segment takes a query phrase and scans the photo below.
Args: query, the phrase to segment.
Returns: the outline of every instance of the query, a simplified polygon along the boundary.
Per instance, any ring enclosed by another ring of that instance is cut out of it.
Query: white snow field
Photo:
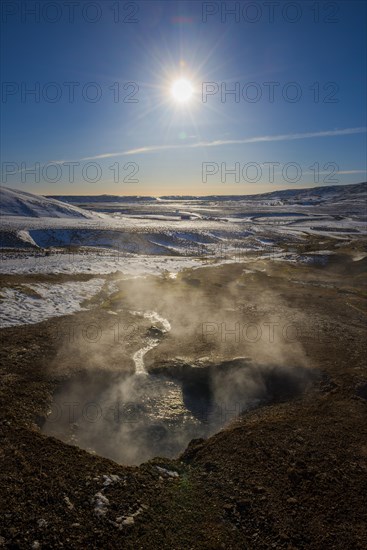
[[[0,246],[4,252],[1,273],[16,272],[15,250],[22,251],[19,269],[25,272],[27,262],[32,272],[58,269],[75,273],[77,270],[106,273],[110,271],[135,272],[141,259],[142,273],[146,273],[146,262],[158,257],[160,265],[165,256],[169,263],[183,257],[190,258],[194,261],[210,257],[218,261],[250,252],[280,254],[283,250],[283,245],[302,242],[308,234],[344,240],[366,234],[366,184],[352,185],[276,192],[264,195],[229,197],[180,198],[104,197],[62,197],[74,205],[4,188],[0,197],[5,200],[1,207]],[[183,213],[191,219],[180,219]],[[75,204],[86,206],[89,210],[80,208]],[[69,254],[68,259],[63,256],[66,250]],[[52,259],[41,257],[50,254]],[[70,262],[70,251],[74,253]]]
[[[1,251],[0,274],[19,276],[57,274],[85,274],[105,276],[117,272],[126,277],[166,274],[173,278],[180,270],[224,263],[270,258],[275,261],[284,261],[325,264],[339,247],[367,235],[366,183],[352,185],[290,190],[251,196],[175,197],[117,197],[113,196],[48,198],[7,188],[1,188],[0,247]],[[37,298],[7,286],[0,289],[0,305],[5,308],[4,327],[23,322],[37,322],[50,316],[70,313],[80,307],[80,294],[86,287],[95,290],[96,279],[87,283],[67,283],[34,289],[42,298]],[[304,254],[297,251],[300,245],[309,241],[311,235],[317,237],[316,249]],[[64,285],[75,284],[74,297],[69,299],[70,288]]]
[[[74,312],[83,310],[82,303],[96,294],[101,290],[105,282],[104,279],[93,279],[86,282],[71,282],[56,284],[28,284],[20,285],[16,288],[1,288],[0,293],[1,306],[0,315],[0,328],[25,324],[32,324],[40,322],[52,317],[60,316],[74,313]]]
[[[150,197],[63,197],[68,203],[2,187],[1,193],[0,248],[14,254],[3,253],[1,272],[8,272],[8,265],[13,273],[15,250],[22,251],[22,263],[28,263],[34,274],[37,264],[43,273],[49,263],[51,270],[54,266],[54,260],[39,259],[46,254],[58,255],[58,262],[70,264],[70,270],[74,272],[78,263],[83,272],[86,268],[81,257],[75,262],[65,261],[61,252],[86,253],[90,260],[90,267],[95,272],[93,254],[103,255],[98,262],[103,273],[109,269],[116,270],[116,261],[111,261],[109,254],[119,261],[117,270],[131,272],[130,258],[152,257],[167,258],[188,257],[198,259],[213,257],[218,260],[240,251],[281,252],[283,243],[302,242],[306,235],[315,235],[335,238],[341,240],[366,234],[366,211],[367,183],[299,190],[291,190],[251,196],[162,198],[158,200]],[[31,253],[30,259],[24,254],[27,250]],[[81,204],[90,210],[82,209],[76,204]]]

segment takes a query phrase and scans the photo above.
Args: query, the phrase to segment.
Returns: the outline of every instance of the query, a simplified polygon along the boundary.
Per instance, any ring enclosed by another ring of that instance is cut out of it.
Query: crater
[[[291,399],[300,395],[311,385],[315,376],[314,371],[301,366],[290,368],[273,365],[257,365],[247,358],[238,358],[218,363],[189,363],[178,359],[155,366],[153,373],[128,375],[114,372],[94,371],[83,372],[62,383],[54,394],[51,409],[46,417],[39,424],[43,433],[123,464],[138,465],[157,456],[173,458],[182,453],[192,439],[206,438],[218,431],[244,412],[262,405]]]

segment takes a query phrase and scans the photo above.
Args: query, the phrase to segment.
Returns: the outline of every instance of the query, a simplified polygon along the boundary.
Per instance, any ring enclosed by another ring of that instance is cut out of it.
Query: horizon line
[[[208,194],[187,194],[153,195],[155,194],[147,195],[127,195],[109,194],[107,193],[91,195],[86,194],[62,194],[58,195],[52,194],[47,194],[33,193],[37,195],[49,197],[98,197],[109,196],[113,197],[150,198],[179,197],[219,197],[263,195],[266,195],[272,193],[286,191],[291,191],[313,189],[321,189],[331,187],[343,187],[367,184],[367,180],[354,183],[337,183],[329,185],[318,185],[301,187],[289,187],[281,189],[276,189],[273,191],[267,191],[259,193],[234,193],[226,194],[222,193]],[[0,186],[0,188],[5,186]]]

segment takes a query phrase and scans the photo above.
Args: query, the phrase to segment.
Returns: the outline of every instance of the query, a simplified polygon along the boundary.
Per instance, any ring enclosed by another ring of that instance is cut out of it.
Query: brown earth
[[[344,251],[325,266],[303,265],[261,261],[204,268],[179,274],[176,279],[165,277],[118,281],[120,289],[112,298],[102,294],[90,303],[90,310],[32,325],[1,329],[1,391],[0,545],[10,548],[168,548],[173,549],[208,548],[363,549],[367,547],[367,391],[365,332],[366,307],[365,260],[355,261]],[[170,321],[172,329],[145,358],[149,370],[169,368],[170,360],[216,362],[248,355],[256,360],[306,366],[319,374],[310,389],[302,396],[264,406],[241,415],[209,440],[194,440],[178,460],[158,458],[138,467],[122,466],[42,434],[37,423],[47,413],[55,388],[75,373],[93,368],[133,373],[132,353],[141,347],[150,321],[130,315],[128,310],[156,310]],[[101,327],[103,334],[96,347],[86,331],[91,323]],[[95,515],[97,492],[109,499],[105,514]],[[27,283],[27,277],[6,276],[0,283],[13,286]],[[116,320],[124,331],[117,341],[110,325]],[[116,474],[121,478],[105,487],[103,475]],[[278,322],[273,338],[267,332],[270,322]],[[239,322],[240,336],[228,333]],[[179,473],[173,478],[157,466]],[[261,328],[261,338],[256,341],[256,326]]]

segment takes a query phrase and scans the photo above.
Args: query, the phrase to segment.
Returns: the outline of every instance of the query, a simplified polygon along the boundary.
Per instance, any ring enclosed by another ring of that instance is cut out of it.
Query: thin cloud
[[[264,142],[287,141],[325,137],[331,137],[357,134],[366,132],[367,127],[359,127],[357,128],[349,128],[337,130],[331,130],[315,132],[288,134],[260,136],[252,137],[241,139],[207,141],[203,141],[195,143],[186,144],[146,146],[142,147],[118,152],[106,153],[88,157],[85,157],[79,160],[86,161],[103,159],[107,158],[158,152],[175,149],[200,148],[214,147],[230,145],[238,145],[243,144]]]
[[[105,153],[81,158],[79,161],[88,161],[99,160],[116,157],[136,155],[147,153],[152,153],[176,149],[186,149],[214,147],[230,145],[236,145],[252,143],[266,142],[287,141],[324,137],[331,137],[366,133],[367,127],[358,127],[356,128],[347,128],[345,129],[303,133],[274,135],[252,137],[236,140],[226,140],[204,141],[184,144],[145,146],[138,148],[117,152]],[[50,164],[62,164],[78,161],[64,160],[55,160],[41,165],[44,167]],[[366,171],[353,170],[337,172],[340,174],[364,173]],[[25,171],[28,169],[18,169],[17,174]]]
[[[135,154],[149,153],[164,150],[173,149],[177,149],[182,147],[182,145],[161,145],[157,146],[152,146],[142,147],[125,151],[116,152],[112,153],[106,153],[88,157],[81,158],[80,160],[83,161],[96,160],[114,157],[121,156],[125,156]]]
[[[366,170],[347,170],[343,171],[338,171],[335,173],[343,175],[356,174],[362,174],[366,173]]]

